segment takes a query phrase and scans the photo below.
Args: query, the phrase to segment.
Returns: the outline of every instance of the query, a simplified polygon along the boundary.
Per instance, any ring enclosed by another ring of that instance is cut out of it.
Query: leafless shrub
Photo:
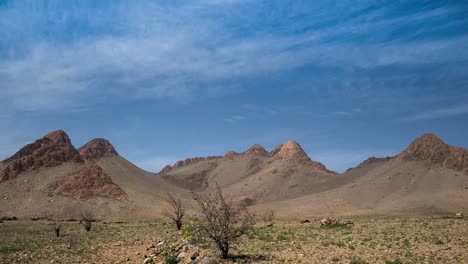
[[[228,258],[230,246],[240,237],[252,229],[255,224],[255,217],[244,207],[235,206],[234,203],[226,201],[219,186],[217,188],[213,193],[201,194],[193,193],[193,198],[198,204],[201,210],[202,220],[198,222],[198,228],[205,236],[210,238],[213,240],[220,251],[224,259]]]
[[[181,200],[179,199],[174,198],[171,194],[168,193],[167,201],[167,208],[163,211],[163,215],[170,219],[175,223],[178,230],[182,230],[181,229],[183,223],[183,220],[185,213]]]
[[[58,221],[56,223],[55,221],[54,228],[56,234],[56,237],[60,237],[61,226],[61,222],[60,224]]]
[[[86,231],[91,231],[93,219],[93,215],[91,211],[88,209],[83,209],[81,213],[81,218],[80,223],[82,223]]]
[[[265,222],[270,222],[274,221],[275,217],[275,211],[271,209],[270,209],[266,211],[265,211],[262,216],[262,220]]]

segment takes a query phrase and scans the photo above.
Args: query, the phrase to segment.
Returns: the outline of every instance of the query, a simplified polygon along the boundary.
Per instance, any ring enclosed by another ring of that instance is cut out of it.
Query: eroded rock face
[[[239,153],[231,150],[227,152],[226,152],[224,156],[224,158],[233,158],[241,154]]]
[[[122,200],[126,199],[126,194],[120,187],[113,183],[112,179],[106,174],[103,171],[100,167],[93,162],[86,162],[87,163],[77,171],[56,181],[53,187],[56,194],[62,194],[80,200],[87,200],[96,196],[107,196],[115,199]]]
[[[260,144],[256,144],[252,146],[247,150],[240,155],[247,156],[252,156],[250,155],[259,156],[268,156],[269,154]]]
[[[163,168],[160,172],[160,174],[166,174],[171,171],[175,169],[191,165],[198,163],[202,161],[220,159],[218,158],[222,158],[218,156],[210,156],[206,157],[202,157],[188,158],[184,160],[177,161],[173,166],[168,165]]]
[[[33,143],[27,145],[21,149],[15,154],[1,163],[0,168],[0,183],[13,178],[24,172],[31,171],[44,167],[52,167],[60,165],[66,162],[84,162],[78,152],[73,146],[69,137],[62,129],[48,134],[42,138],[37,140]]]
[[[78,149],[79,152],[83,159],[88,160],[95,160],[106,157],[117,156],[118,154],[114,147],[113,146],[108,140],[100,138],[98,138],[90,141]]]
[[[297,162],[309,165],[309,166],[325,172],[333,173],[327,169],[322,163],[311,160],[309,156],[305,153],[301,146],[295,141],[289,141],[284,144],[281,144],[275,147],[270,154],[273,157],[277,157],[289,161]]]
[[[410,144],[409,147],[399,154],[398,157],[404,160],[412,160],[429,161],[435,164],[438,164],[446,168],[458,171],[468,171],[468,150],[461,147],[454,147],[449,145],[444,142],[434,134],[428,133],[419,137]]]
[[[400,153],[400,157],[404,159],[411,160],[426,160],[441,164],[450,154],[451,150],[449,145],[445,144],[440,138],[433,134],[424,134],[416,139],[411,143],[407,149]]]

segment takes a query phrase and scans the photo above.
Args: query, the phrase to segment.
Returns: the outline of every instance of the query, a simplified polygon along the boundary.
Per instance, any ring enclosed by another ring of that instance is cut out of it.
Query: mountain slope
[[[23,172],[33,171],[40,168],[57,166],[67,162],[73,162],[82,163],[83,161],[79,153],[72,145],[69,137],[63,130],[59,130],[50,133],[32,143],[27,145],[21,149],[14,155],[0,163],[0,183],[16,177]]]
[[[241,200],[247,199],[251,202],[259,202],[297,196],[315,190],[320,190],[326,187],[327,182],[339,177],[339,175],[327,169],[323,164],[311,160],[297,142],[291,141],[276,147],[269,153],[261,146],[256,144],[240,154],[230,150],[223,156],[217,156],[205,158],[195,158],[177,162],[174,166],[167,166],[160,172],[160,176],[168,182],[189,190],[202,191],[213,189],[217,184],[223,188],[226,194]]]
[[[129,218],[153,217],[161,214],[167,192],[174,192],[185,201],[191,203],[190,192],[173,185],[152,173],[142,170],[120,156],[108,140],[99,138],[92,140],[76,150],[65,132],[61,130],[52,132],[21,149],[20,151],[0,164],[1,179],[0,186],[3,201],[0,205],[0,215],[14,215],[18,217],[36,217],[46,215],[63,218],[78,218],[80,212],[86,208],[99,217],[109,218],[114,217]]]
[[[466,149],[454,147],[446,144],[433,134],[425,134],[413,141],[408,147],[397,156],[379,159],[375,158],[367,160],[355,168],[347,171],[338,185],[328,190],[285,201],[274,202],[268,206],[274,207],[286,214],[299,214],[304,211],[314,214],[377,214],[400,213],[423,213],[458,212],[468,210],[468,192],[464,187],[468,182],[468,174],[465,165]]]

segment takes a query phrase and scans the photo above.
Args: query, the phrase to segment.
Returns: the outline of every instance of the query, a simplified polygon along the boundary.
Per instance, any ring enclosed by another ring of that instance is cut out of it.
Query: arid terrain
[[[468,223],[462,214],[468,210],[468,151],[461,147],[450,146],[433,134],[424,134],[413,141],[404,151],[394,157],[370,158],[342,174],[331,171],[319,162],[312,160],[297,142],[289,141],[269,151],[257,144],[243,152],[228,151],[225,155],[186,159],[165,167],[158,173],[148,172],[139,168],[119,155],[110,142],[104,139],[94,139],[76,150],[65,131],[54,131],[19,150],[16,154],[0,163],[0,216],[5,219],[0,225],[0,257],[3,263],[142,263],[147,260],[163,263],[254,263],[463,263],[468,260]],[[209,193],[219,187],[229,201],[261,216],[266,211],[274,211],[277,221],[260,221],[232,248],[230,260],[221,260],[210,241],[192,234],[194,227],[188,219],[180,232],[164,216],[168,194],[180,199],[189,217],[200,214],[192,193]],[[338,217],[352,220],[355,224],[348,228],[344,225],[320,226],[321,217]],[[84,211],[88,211],[95,221],[91,232],[86,232],[78,222]],[[62,235],[56,238],[52,230],[57,223],[61,224]],[[300,224],[300,219],[308,218],[309,222]]]
[[[133,221],[129,222],[116,220],[96,223],[91,232],[86,232],[78,222],[63,222],[63,235],[56,239],[53,229],[53,223],[44,221],[11,221],[0,224],[0,258],[3,263],[142,263],[149,257],[153,257],[155,263],[172,263],[167,261],[176,256],[182,256],[180,263],[352,263],[466,263],[468,259],[468,223],[466,219],[434,219],[430,217],[363,217],[353,218],[355,227],[349,228],[339,226],[330,228],[321,227],[319,219],[310,218],[311,223],[301,224],[296,221],[277,221],[269,228],[265,222],[258,223],[255,229],[240,240],[233,251],[234,258],[222,261],[215,257],[216,253],[211,244],[191,238],[191,227],[189,222],[180,233],[173,226],[160,221]],[[198,262],[194,262],[190,259],[195,253]]]

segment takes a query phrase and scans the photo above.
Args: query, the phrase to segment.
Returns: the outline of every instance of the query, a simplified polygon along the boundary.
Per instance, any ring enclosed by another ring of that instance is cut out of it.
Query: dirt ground
[[[5,221],[0,224],[0,262],[5,263],[143,263],[151,258],[157,263],[175,263],[176,256],[180,255],[180,263],[190,263],[193,257],[192,263],[352,263],[468,263],[468,219],[434,219],[430,217],[361,217],[352,219],[355,227],[349,228],[338,226],[327,228],[321,227],[319,219],[310,219],[311,223],[301,224],[297,221],[275,221],[273,226],[267,227],[268,223],[259,222],[253,231],[239,240],[231,251],[232,257],[227,260],[220,260],[213,245],[206,240],[190,235],[196,227],[190,221],[186,224],[183,231],[178,232],[172,224],[156,221],[138,221],[132,222],[118,221],[100,222],[94,223],[91,232],[86,232],[78,222],[62,222],[61,237],[55,237],[54,223],[46,221]]]

